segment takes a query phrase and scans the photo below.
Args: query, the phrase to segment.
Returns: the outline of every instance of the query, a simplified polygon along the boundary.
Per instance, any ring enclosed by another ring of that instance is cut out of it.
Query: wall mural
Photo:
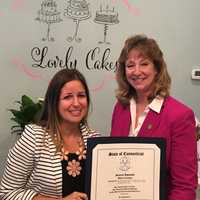
[[[93,10],[93,14],[91,11],[91,1],[87,0],[66,0],[62,11],[59,7],[59,2],[52,0],[43,0],[39,3],[39,7],[35,11],[35,15],[34,19],[37,24],[39,23],[44,27],[46,31],[41,33],[41,43],[37,46],[33,46],[30,51],[30,55],[32,63],[27,65],[21,58],[13,58],[11,61],[21,72],[33,80],[40,80],[47,81],[44,74],[40,73],[42,69],[48,70],[58,68],[76,68],[81,65],[83,66],[81,61],[79,61],[80,57],[76,57],[75,49],[77,51],[77,46],[85,41],[87,35],[81,35],[81,29],[85,30],[88,26],[83,23],[87,21],[95,28],[95,25],[102,27],[102,32],[98,32],[102,39],[96,38],[96,46],[92,47],[84,52],[84,65],[86,70],[95,70],[95,72],[115,72],[117,63],[116,60],[112,60],[113,53],[112,52],[112,42],[108,39],[111,34],[109,30],[115,26],[120,24],[120,16],[117,7],[117,1],[122,5],[124,5],[131,14],[137,16],[139,15],[139,10],[133,4],[134,0],[112,0],[108,1],[102,0]],[[63,55],[52,55],[53,49],[51,44],[55,43],[57,39],[56,36],[57,26],[59,23],[62,27],[64,21],[68,22],[72,21],[75,26],[69,26],[73,33],[66,32],[66,37],[62,39],[67,45],[64,50]],[[96,91],[100,90],[111,80],[115,78],[113,73],[112,74],[105,74],[102,79],[98,84],[94,85],[92,90]],[[14,11],[18,11],[27,5],[27,2],[23,0],[13,0],[11,4],[11,9]],[[4,12],[0,12],[0,16],[4,16]]]
[[[70,0],[67,7],[64,12],[64,16],[70,18],[74,21],[75,25],[75,29],[74,34],[73,36],[69,36],[67,39],[68,42],[71,42],[75,40],[75,41],[79,43],[83,40],[79,37],[78,38],[78,33],[79,25],[81,21],[89,19],[91,17],[91,13],[89,9],[89,3],[88,3],[84,0]],[[58,23],[62,21],[61,16],[61,12],[58,11],[56,2],[53,0],[45,0],[41,2],[41,7],[37,14],[38,14],[37,18],[35,19],[48,25],[46,37],[41,39],[44,41],[48,40],[49,41],[54,41],[54,37],[50,37],[50,28],[51,24],[56,23]],[[107,4],[105,8],[103,8],[101,4],[100,6],[100,10],[97,10],[94,22],[100,24],[104,26],[104,37],[103,41],[98,42],[101,43],[105,43],[110,44],[110,43],[106,41],[107,34],[108,28],[110,25],[114,25],[119,23],[118,14],[114,9],[114,6],[111,10]]]
[[[90,18],[94,18],[89,22],[100,25],[104,28],[102,30],[103,40],[101,41],[97,41],[97,44],[111,45],[111,42],[107,40],[108,30],[111,25],[115,25],[120,23],[119,19],[119,15],[115,8],[108,4],[104,5],[100,3],[100,7],[96,11],[93,17],[91,13],[90,4],[85,0],[69,0],[67,5],[63,12],[58,10],[58,6],[55,0],[43,0],[39,9],[37,12],[36,20],[45,25],[47,25],[47,31],[45,37],[41,38],[43,42],[55,42],[56,38],[51,35],[51,25],[59,23],[64,20],[73,20],[74,24],[75,24],[74,33],[72,36],[68,36],[67,39],[63,39],[69,44],[72,42],[80,43],[85,39],[78,34],[80,28],[85,28],[82,22]],[[56,55],[50,59],[48,54],[50,50],[47,44],[46,46],[40,47],[33,47],[31,51],[32,65],[33,68],[38,68],[42,69],[49,68],[76,68],[79,62],[77,58],[72,58],[73,52],[75,47],[72,45],[69,46],[64,54],[64,59]],[[111,51],[110,45],[102,50],[101,46],[96,46],[85,53],[85,66],[87,70],[116,71],[116,61],[110,61]],[[33,72],[29,72],[29,74],[34,74]],[[39,77],[39,74],[34,76]],[[82,27],[79,25],[82,23]],[[23,66],[23,71],[25,71],[24,68]],[[98,56],[101,55],[101,58]],[[102,81],[105,82],[105,80]]]
[[[95,23],[102,24],[104,27],[104,40],[102,42],[100,41],[99,43],[103,43],[110,44],[110,42],[107,42],[106,38],[107,36],[108,27],[111,25],[114,25],[119,23],[118,17],[118,13],[116,11],[115,13],[114,6],[112,10],[111,9],[110,10],[108,5],[107,4],[106,9],[103,9],[101,4],[99,12],[98,10],[97,12],[96,10],[96,16],[94,20]]]
[[[46,37],[42,38],[42,41],[54,41],[54,38],[52,37],[50,37],[50,28],[51,24],[56,23],[58,23],[62,21],[60,17],[61,12],[58,12],[56,2],[55,2],[52,0],[46,1],[46,0],[42,2],[41,7],[37,14],[38,14],[37,18],[35,19],[39,21],[39,22],[47,24],[48,28],[47,27],[47,32]]]
[[[67,38],[67,41],[72,42],[74,39],[77,42],[81,42],[82,40],[78,35],[79,23],[84,20],[86,20],[91,17],[91,14],[89,10],[89,5],[85,0],[83,1],[76,1],[70,0],[69,3],[69,4],[65,10],[64,16],[66,16],[72,19],[75,23],[76,24],[75,29],[74,35]]]

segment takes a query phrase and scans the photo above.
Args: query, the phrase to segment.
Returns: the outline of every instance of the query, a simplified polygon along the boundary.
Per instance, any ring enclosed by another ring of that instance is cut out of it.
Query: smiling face
[[[58,108],[59,114],[63,123],[72,124],[76,124],[78,125],[81,121],[87,114],[88,110],[88,101],[85,88],[84,87],[82,83],[78,80],[73,80],[64,84],[64,85],[61,90],[59,99]]]
[[[129,53],[127,59],[125,63],[125,72],[128,83],[134,88],[139,96],[148,96],[152,91],[152,87],[154,83],[155,77],[157,73],[157,72],[153,63],[153,62],[142,54],[141,53],[141,52],[136,49],[132,49]]]

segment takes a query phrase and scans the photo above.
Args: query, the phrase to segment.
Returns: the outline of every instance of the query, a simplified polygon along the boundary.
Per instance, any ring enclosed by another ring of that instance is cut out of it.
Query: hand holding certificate
[[[100,200],[104,199],[115,200],[161,200],[163,192],[160,187],[163,183],[163,179],[161,175],[164,165],[164,158],[165,144],[162,139],[134,138],[110,138],[106,137],[104,138],[96,138],[88,141],[87,173],[87,193],[91,200]]]

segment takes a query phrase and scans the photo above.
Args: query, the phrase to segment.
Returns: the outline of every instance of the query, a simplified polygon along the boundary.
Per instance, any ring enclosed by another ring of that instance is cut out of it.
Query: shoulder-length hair
[[[142,55],[146,57],[152,61],[157,72],[156,76],[154,81],[153,90],[148,99],[150,101],[158,95],[162,96],[163,97],[169,96],[169,92],[171,83],[171,79],[167,70],[167,67],[163,57],[163,54],[155,40],[144,35],[136,35],[131,37],[126,40],[123,48],[121,51],[118,61],[118,64],[116,74],[116,79],[118,84],[118,88],[116,91],[116,96],[119,101],[123,104],[125,105],[129,104],[129,100],[133,97],[136,101],[137,97],[137,94],[135,89],[128,83],[125,72],[125,63],[127,59],[129,52],[133,49],[135,49],[139,51]]]
[[[61,121],[60,115],[58,109],[59,99],[61,91],[61,90],[66,83],[75,80],[77,80],[81,82],[85,90],[87,99],[88,106],[88,110],[86,116],[82,119],[81,123],[83,124],[87,124],[87,118],[89,110],[90,104],[90,96],[88,86],[86,81],[82,73],[75,69],[63,69],[59,71],[58,71],[51,80],[47,89],[44,101],[44,106],[42,114],[38,124],[42,126],[52,138],[57,148],[57,150],[61,147],[62,139],[60,131],[60,119]]]

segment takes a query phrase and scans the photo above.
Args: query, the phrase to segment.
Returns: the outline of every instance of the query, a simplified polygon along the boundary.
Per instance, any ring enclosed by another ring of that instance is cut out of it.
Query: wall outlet
[[[196,80],[200,80],[200,67],[199,69],[195,68],[197,69],[193,69],[191,73],[191,75],[192,79]]]

